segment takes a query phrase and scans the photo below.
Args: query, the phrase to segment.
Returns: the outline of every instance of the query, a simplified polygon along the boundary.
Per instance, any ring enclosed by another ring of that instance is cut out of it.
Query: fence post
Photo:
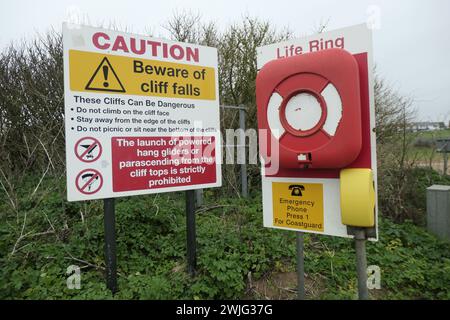
[[[246,151],[245,131],[246,129],[246,111],[244,106],[240,104],[239,109],[239,126],[243,133],[240,136],[239,146],[241,153],[241,160],[242,162],[240,166],[241,176],[241,192],[243,197],[246,198],[248,197],[248,188],[247,173],[247,169],[246,158],[247,160]]]
[[[203,205],[203,189],[197,189],[195,190],[196,200],[196,207],[199,207]]]
[[[447,171],[448,157],[448,153],[446,152],[443,153],[444,159],[443,170],[443,174],[444,176],[447,175]]]

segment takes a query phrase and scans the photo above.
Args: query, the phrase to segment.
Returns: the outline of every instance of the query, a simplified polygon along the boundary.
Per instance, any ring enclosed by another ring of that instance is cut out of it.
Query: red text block
[[[202,136],[181,137],[168,136],[164,137],[112,137],[112,153],[113,191],[116,192],[162,188],[191,185],[216,183],[215,138]]]

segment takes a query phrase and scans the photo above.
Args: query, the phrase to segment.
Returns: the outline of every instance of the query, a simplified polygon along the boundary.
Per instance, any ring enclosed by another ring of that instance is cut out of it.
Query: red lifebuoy
[[[256,81],[257,111],[260,134],[265,135],[260,141],[260,153],[267,164],[274,157],[278,157],[279,165],[285,168],[342,168],[348,165],[356,159],[361,150],[362,139],[361,120],[361,109],[358,65],[354,57],[344,49],[331,49],[270,61],[259,71]],[[270,141],[278,141],[278,147],[271,151]]]

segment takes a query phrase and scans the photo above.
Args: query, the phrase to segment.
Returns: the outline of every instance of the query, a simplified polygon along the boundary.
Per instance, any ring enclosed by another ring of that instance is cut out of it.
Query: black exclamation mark
[[[108,87],[109,85],[108,81],[107,83],[108,77],[108,66],[104,65],[102,68],[105,81],[103,83],[104,87]]]

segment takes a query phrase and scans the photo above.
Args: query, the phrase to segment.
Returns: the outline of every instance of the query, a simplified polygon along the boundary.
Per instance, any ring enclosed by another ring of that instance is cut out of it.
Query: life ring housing
[[[269,163],[271,158],[278,156],[279,166],[286,168],[343,168],[353,162],[361,151],[362,138],[360,88],[358,65],[354,57],[348,52],[342,49],[329,49],[312,53],[308,53],[281,59],[269,61],[259,72],[256,81],[256,93],[258,124],[260,131],[260,153],[266,163]],[[278,141],[278,147],[271,151],[270,140]]]

